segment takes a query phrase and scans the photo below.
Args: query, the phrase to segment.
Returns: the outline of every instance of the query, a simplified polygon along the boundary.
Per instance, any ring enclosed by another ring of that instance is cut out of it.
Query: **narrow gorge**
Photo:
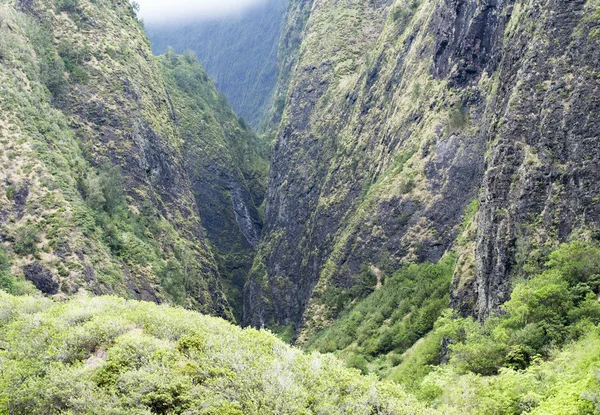
[[[600,410],[600,0],[266,0],[239,7],[239,14],[170,23],[143,20],[149,1],[107,0],[0,0],[0,414],[370,415],[535,414],[594,415]]]

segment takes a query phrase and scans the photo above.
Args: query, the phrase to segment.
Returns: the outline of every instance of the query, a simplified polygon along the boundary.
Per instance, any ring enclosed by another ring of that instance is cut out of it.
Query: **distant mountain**
[[[281,25],[289,0],[269,0],[266,4],[250,9],[240,17],[198,22],[181,26],[167,26],[147,25],[146,29],[155,54],[164,54],[170,45],[179,53],[190,50],[196,53],[200,62],[206,70],[210,77],[214,79],[218,90],[226,95],[233,109],[253,127],[257,129],[270,106],[277,78],[277,54]]]

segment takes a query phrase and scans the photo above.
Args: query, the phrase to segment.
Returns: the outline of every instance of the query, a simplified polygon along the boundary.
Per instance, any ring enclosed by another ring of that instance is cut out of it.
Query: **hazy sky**
[[[234,15],[254,5],[265,2],[267,0],[136,0],[140,5],[140,15],[147,23],[169,23],[185,21],[196,20]]]

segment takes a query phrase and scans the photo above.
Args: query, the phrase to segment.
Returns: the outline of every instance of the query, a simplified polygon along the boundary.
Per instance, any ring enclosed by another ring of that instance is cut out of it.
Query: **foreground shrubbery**
[[[406,385],[421,397],[433,404],[467,408],[474,414],[600,414],[600,329],[600,303],[598,299],[600,264],[600,249],[591,242],[574,242],[562,246],[551,254],[542,265],[529,265],[524,268],[531,275],[515,284],[510,300],[502,308],[502,313],[491,317],[483,325],[470,319],[457,318],[450,310],[437,321],[435,329],[405,355],[401,364],[393,370],[389,378]],[[440,356],[444,356],[449,363],[439,367]]]
[[[398,384],[386,383],[346,367],[332,355],[306,354],[285,344],[269,333],[233,326],[225,321],[176,308],[107,297],[79,298],[60,304],[44,298],[16,297],[0,292],[0,414],[202,414],[206,415],[275,414],[416,414],[504,414],[571,415],[600,414],[600,305],[597,298],[600,251],[594,244],[576,242],[556,250],[541,267],[530,269],[530,277],[517,283],[501,314],[491,318],[483,325],[470,319],[459,318],[447,309],[435,323],[434,328],[400,355],[397,348],[389,353],[398,364],[389,371],[379,372]],[[381,334],[391,329],[401,338],[427,329],[431,314],[424,312],[438,297],[434,289],[440,281],[445,283],[453,258],[436,265],[412,266],[386,283],[397,290],[378,290],[353,307],[362,316],[354,333],[358,340],[346,346],[341,355],[356,366],[373,367],[378,358],[365,353],[367,344],[380,344]],[[405,311],[397,320],[389,316],[376,325],[369,311],[378,311],[376,305]],[[335,333],[348,333],[351,312],[320,339],[335,340]],[[404,292],[411,300],[390,303],[394,292]],[[361,343],[361,332],[369,333],[377,341]],[[7,273],[7,266],[0,256],[0,272]]]
[[[379,383],[372,377],[362,377],[356,370],[347,369],[331,355],[306,354],[283,343],[270,334],[251,329],[243,330],[222,320],[175,308],[108,297],[80,298],[59,304],[46,299],[27,297],[15,297],[0,292],[0,414],[180,414],[229,415],[252,414],[409,414],[432,413],[402,391],[401,387],[388,383]]]
[[[448,346],[450,363],[461,372],[470,372],[482,375],[496,375],[501,367],[518,370],[525,369],[535,362],[549,358],[555,350],[569,342],[577,340],[591,332],[595,332],[600,320],[600,304],[597,293],[600,287],[600,249],[590,243],[575,242],[564,245],[549,255],[545,264],[535,270],[531,276],[516,283],[509,301],[502,306],[502,312],[489,318],[483,325],[470,319],[456,318],[450,311],[436,323],[436,329],[429,335],[436,344],[443,338]],[[437,355],[442,350],[438,345]]]

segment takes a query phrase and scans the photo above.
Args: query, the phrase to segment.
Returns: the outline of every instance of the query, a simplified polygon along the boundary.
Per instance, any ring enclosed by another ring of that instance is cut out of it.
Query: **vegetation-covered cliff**
[[[1,9],[0,42],[2,132],[0,235],[2,247],[12,262],[13,292],[30,292],[34,286],[46,294],[63,298],[84,290],[96,294],[114,294],[159,302],[170,302],[233,319],[232,308],[224,292],[235,294],[235,289],[224,289],[219,269],[230,275],[230,280],[239,279],[230,269],[250,262],[248,251],[260,234],[260,221],[256,207],[262,203],[267,154],[255,137],[242,126],[192,57],[182,58],[171,55],[157,61],[129,3],[125,1],[2,1]],[[206,238],[203,223],[208,229],[215,216],[240,219],[222,223],[221,232],[232,235],[228,241]],[[212,183],[213,192],[207,195],[200,184],[208,167],[223,178]],[[239,254],[246,259],[230,259],[250,223],[252,234]],[[193,115],[204,122],[201,134],[198,125],[190,125],[190,110],[196,110]],[[200,145],[212,144],[213,152],[203,153]]]
[[[222,94],[218,93],[191,51],[180,57],[171,49],[159,59],[174,120],[183,140],[182,150],[184,162],[207,238],[217,261],[221,279],[237,319],[241,319],[242,291],[259,242],[262,228],[261,206],[265,197],[268,168],[268,147],[265,141],[258,138],[233,112]]]
[[[267,111],[271,105],[276,82],[278,61],[277,48],[282,23],[289,0],[268,0],[243,11],[240,15],[234,15],[193,22],[147,23],[146,29],[155,53],[164,54],[170,46],[180,53],[190,50],[194,51],[211,78],[215,80],[217,89],[225,94],[234,110],[255,129],[259,128]]]
[[[433,1],[392,1],[352,2],[333,0],[314,2],[297,0],[290,7],[297,12],[285,26],[283,39],[301,39],[295,48],[282,41],[281,82],[278,99],[283,111],[273,152],[265,219],[265,233],[245,294],[246,324],[293,327],[302,337],[330,324],[344,307],[357,298],[363,280],[373,274],[379,281],[410,263],[436,262],[451,250],[458,256],[452,284],[452,305],[464,315],[472,315],[481,320],[495,312],[509,297],[514,277],[528,275],[561,241],[595,239],[600,219],[597,200],[599,115],[598,108],[598,4],[584,1]]]

